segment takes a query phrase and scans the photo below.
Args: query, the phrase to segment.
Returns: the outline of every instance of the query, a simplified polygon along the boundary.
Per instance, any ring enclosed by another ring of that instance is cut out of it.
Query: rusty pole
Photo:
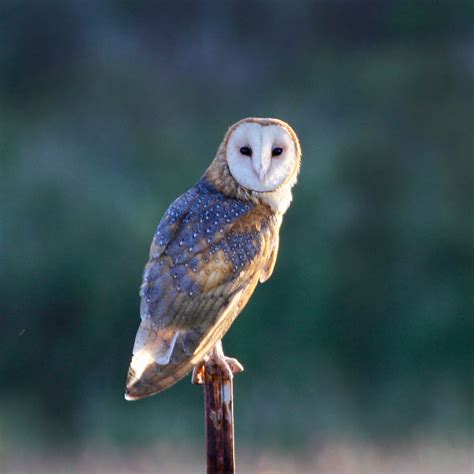
[[[235,474],[234,429],[233,398],[233,382],[225,372],[216,364],[211,359],[209,364],[205,365],[205,377],[204,387],[205,409],[206,442],[207,446],[207,474]]]
[[[193,383],[204,384],[205,422],[207,457],[207,474],[235,474],[234,425],[233,400],[233,382],[228,373],[210,357],[201,368]],[[238,369],[234,372],[239,372],[243,369]]]

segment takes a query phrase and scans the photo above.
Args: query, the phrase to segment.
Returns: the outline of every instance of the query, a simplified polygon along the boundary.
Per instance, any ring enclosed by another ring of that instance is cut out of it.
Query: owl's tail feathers
[[[149,363],[139,378],[136,377],[133,360],[129,370],[125,393],[125,399],[131,401],[147,397],[163,391],[173,385],[187,375],[191,371],[193,367],[190,362],[182,364],[171,364],[168,366],[163,366],[154,362]]]
[[[174,350],[182,347],[180,332],[174,329],[166,328],[157,328],[149,319],[145,319],[141,323],[137,334],[133,351],[133,355],[128,374],[125,395],[126,400],[135,400],[149,396],[164,390],[183,378],[193,367],[190,360],[182,350]]]

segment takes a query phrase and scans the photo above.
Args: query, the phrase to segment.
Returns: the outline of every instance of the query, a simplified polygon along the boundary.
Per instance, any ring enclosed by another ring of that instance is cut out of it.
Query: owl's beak
[[[259,181],[263,183],[265,181],[269,167],[270,167],[271,159],[263,154],[257,160],[253,161],[253,166],[256,173],[259,179]]]

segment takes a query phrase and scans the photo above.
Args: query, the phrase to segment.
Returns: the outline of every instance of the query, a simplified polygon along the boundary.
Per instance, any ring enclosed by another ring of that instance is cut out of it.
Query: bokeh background
[[[132,403],[123,400],[124,383],[138,320],[138,289],[151,238],[164,211],[174,198],[191,187],[209,164],[228,126],[246,115],[278,117],[291,123],[301,138],[304,158],[300,179],[282,229],[279,260],[273,278],[259,289],[223,341],[227,354],[238,357],[247,370],[237,377],[235,389],[237,453],[240,472],[452,472],[472,472],[473,408],[473,154],[474,4],[470,1],[304,1],[174,2],[91,0],[3,1],[0,10],[0,472],[204,472],[203,391],[186,380],[154,398]]]

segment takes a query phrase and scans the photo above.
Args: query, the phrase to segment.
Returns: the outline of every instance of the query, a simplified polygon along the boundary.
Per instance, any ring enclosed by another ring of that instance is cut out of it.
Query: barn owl
[[[301,148],[296,134],[288,124],[278,119],[262,118],[245,118],[229,128],[212,163],[196,185],[173,202],[159,224],[153,239],[140,290],[141,302],[141,323],[136,336],[131,363],[128,374],[125,396],[126,400],[135,400],[161,392],[178,381],[209,357],[215,358],[232,373],[242,369],[239,362],[223,355],[221,340],[254,291],[258,282],[265,282],[271,275],[275,265],[279,244],[279,231],[283,216],[292,201],[292,188],[296,183],[301,161]]]

